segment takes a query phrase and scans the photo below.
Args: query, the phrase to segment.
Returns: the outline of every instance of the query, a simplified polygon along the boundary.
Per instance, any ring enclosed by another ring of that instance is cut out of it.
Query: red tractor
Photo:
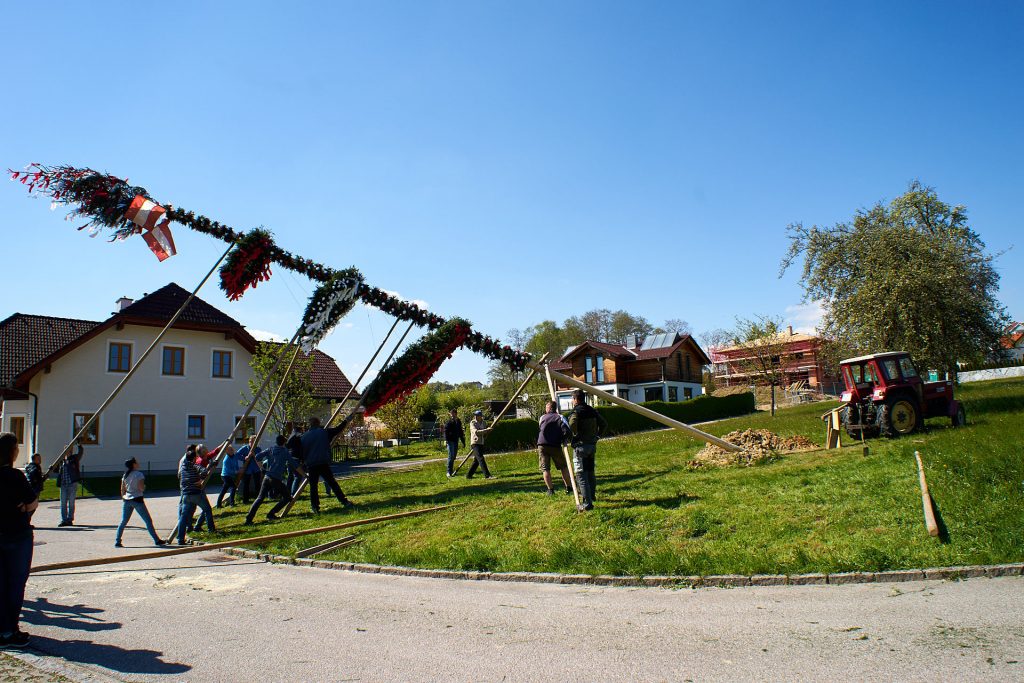
[[[846,390],[840,398],[846,404],[841,411],[841,420],[848,434],[854,438],[881,434],[890,437],[909,434],[922,427],[925,418],[949,417],[954,428],[966,424],[966,415],[962,404],[953,397],[954,386],[952,381],[923,382],[907,352],[889,352],[848,359],[841,362],[841,371]]]

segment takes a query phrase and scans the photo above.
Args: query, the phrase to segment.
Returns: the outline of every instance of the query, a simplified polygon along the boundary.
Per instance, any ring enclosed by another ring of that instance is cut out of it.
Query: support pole
[[[524,381],[519,386],[511,398],[495,418],[488,429],[492,429],[515,402],[519,396],[525,389],[527,385],[537,373],[537,369],[531,369]],[[472,455],[472,446],[469,452],[461,463],[456,467],[452,476],[456,474]],[[543,362],[549,354],[546,352],[538,361]]]
[[[397,519],[421,515],[454,507],[454,505],[443,505],[359,520],[355,520],[322,527],[221,542],[127,555],[121,555],[40,565],[31,568],[29,573],[36,573],[93,566],[130,562],[224,549],[242,545],[253,545],[269,543],[274,541],[314,534],[328,532]]]
[[[926,527],[930,536],[937,537],[940,533],[934,511],[933,502],[927,486],[922,460],[919,452],[915,450],[915,457],[917,464],[919,475],[919,481],[921,490],[923,511]]]
[[[214,265],[190,294],[185,301],[160,332],[138,360],[130,369],[109,395],[85,422],[83,426],[61,452],[49,469],[51,470],[57,467],[60,462],[70,451],[71,447],[83,437],[99,416],[110,404],[130,380],[166,334],[191,303],[199,291],[218,268],[235,245],[233,241]]]
[[[579,508],[580,502],[574,468],[574,462],[571,456],[568,446],[563,443],[562,448],[565,461],[572,487],[575,504]],[[551,399],[556,404],[556,411],[558,405],[555,384],[550,371],[549,366],[546,362],[544,365],[547,383]]]
[[[591,386],[573,378],[554,371],[549,371],[551,376],[563,384],[577,388],[634,412],[666,426],[674,428],[702,441],[716,445],[730,452],[743,452],[742,448],[676,420]],[[539,365],[533,360],[526,362],[529,367],[539,369]]]
[[[352,385],[333,413],[325,426],[329,426],[338,416],[343,409],[345,404],[349,399],[363,379],[384,346],[387,342],[400,321],[397,317],[393,324],[373,355],[364,368],[360,375]],[[399,346],[411,329],[411,324],[400,341]],[[389,362],[392,355],[385,363]]]
[[[279,518],[282,518],[288,514],[309,483],[308,477],[304,477],[285,509],[280,513]],[[384,363],[382,367],[386,367],[397,352],[413,327],[415,323],[410,324]],[[389,331],[388,336],[384,339],[376,352],[367,364],[360,376],[361,380],[365,375],[390,336],[391,332]],[[327,427],[340,413],[344,406],[344,400],[334,412],[326,424]],[[363,404],[365,400],[366,392],[364,391],[356,407],[350,415],[354,415]],[[353,385],[348,395],[352,395],[351,394],[359,380]],[[399,320],[396,319],[395,326]]]

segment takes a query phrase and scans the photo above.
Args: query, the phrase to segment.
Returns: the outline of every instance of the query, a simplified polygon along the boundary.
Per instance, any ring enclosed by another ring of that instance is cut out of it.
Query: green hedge
[[[640,404],[649,409],[688,424],[736,416],[755,412],[755,402],[753,393],[743,393],[723,397],[701,396],[694,399],[674,403],[655,401]],[[502,419],[487,440],[488,451],[499,452],[535,447],[538,434],[538,422],[531,419]],[[617,405],[599,406],[598,410],[604,417],[609,425],[608,436],[661,428],[663,425]]]

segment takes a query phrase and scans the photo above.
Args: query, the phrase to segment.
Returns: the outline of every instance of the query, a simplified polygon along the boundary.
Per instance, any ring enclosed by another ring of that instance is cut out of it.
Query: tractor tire
[[[920,416],[917,406],[912,402],[904,398],[895,398],[888,401],[878,409],[878,422],[882,435],[891,438],[912,434],[918,427],[920,422]]]
[[[961,427],[966,425],[966,413],[964,408],[962,404],[958,406],[957,412],[951,417],[951,423],[954,428]]]
[[[852,427],[851,424],[856,424],[860,423],[859,410],[856,406],[846,406],[841,409],[840,414],[840,422],[847,434],[853,439],[858,440],[861,438],[861,429],[858,427]]]

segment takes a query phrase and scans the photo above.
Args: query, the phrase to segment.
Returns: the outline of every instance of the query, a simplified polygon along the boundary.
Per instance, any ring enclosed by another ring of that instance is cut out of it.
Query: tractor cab
[[[840,367],[845,387],[841,400],[846,404],[840,415],[848,433],[856,439],[863,435],[880,433],[889,436],[909,434],[922,427],[926,417],[949,416],[955,426],[960,426],[966,421],[962,404],[953,399],[953,383],[948,381],[924,383],[907,352],[889,352],[842,360]]]

